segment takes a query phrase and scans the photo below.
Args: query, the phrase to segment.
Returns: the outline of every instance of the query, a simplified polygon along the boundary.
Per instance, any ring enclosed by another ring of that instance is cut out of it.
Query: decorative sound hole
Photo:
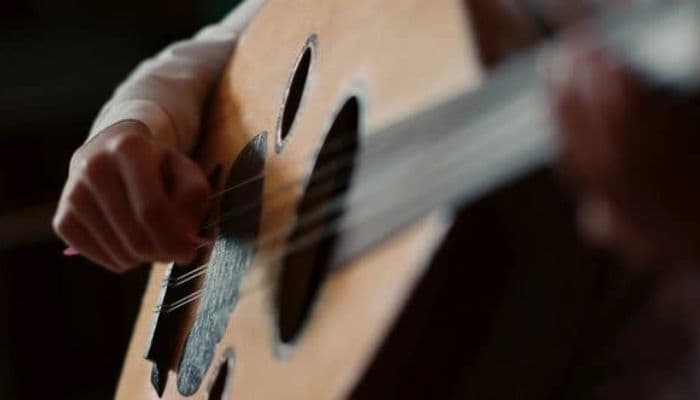
[[[283,105],[283,109],[279,123],[277,142],[277,151],[281,150],[293,126],[301,107],[311,67],[313,56],[313,50],[316,45],[316,35],[309,38],[302,54],[298,61],[290,82]]]
[[[359,116],[359,101],[353,97],[346,101],[338,113],[327,135],[316,160],[305,191],[297,207],[297,221],[288,240],[288,253],[283,262],[278,289],[276,295],[278,338],[283,344],[290,344],[296,340],[309,316],[327,272],[330,259],[336,239],[334,228],[342,214],[342,206],[343,198],[350,185],[352,173],[352,167],[358,144]]]
[[[232,382],[233,368],[235,364],[234,359],[234,354],[232,349],[227,349],[225,353],[223,361],[219,365],[218,370],[208,390],[208,395],[204,398],[207,400],[224,400],[230,397]]]

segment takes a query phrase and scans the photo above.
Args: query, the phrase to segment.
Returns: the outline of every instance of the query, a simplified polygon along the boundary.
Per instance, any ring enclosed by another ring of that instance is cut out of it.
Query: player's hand
[[[560,121],[562,145],[561,164],[577,195],[580,225],[584,233],[597,243],[611,248],[636,265],[655,263],[681,265],[700,262],[700,187],[697,176],[700,166],[700,96],[696,94],[681,94],[654,87],[588,38],[577,37],[554,58],[551,89],[554,96],[554,110]]]
[[[153,138],[145,125],[135,121],[125,121],[109,127],[81,146],[74,154],[70,164],[68,177],[53,222],[54,230],[68,244],[67,254],[79,254],[116,272],[123,272],[148,262],[165,261],[189,262],[194,258],[196,249],[205,242],[196,235],[197,228],[207,209],[209,187],[202,169],[186,156],[172,147]]]

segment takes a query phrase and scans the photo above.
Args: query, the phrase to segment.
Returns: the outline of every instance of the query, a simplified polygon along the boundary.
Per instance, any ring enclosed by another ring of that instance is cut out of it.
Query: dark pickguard
[[[228,192],[222,197],[220,230],[210,260],[204,283],[205,289],[198,308],[196,318],[189,333],[179,364],[177,379],[177,386],[180,393],[186,396],[194,394],[198,389],[213,359],[216,345],[222,338],[226,330],[230,315],[237,303],[241,282],[256,253],[255,239],[258,234],[262,203],[263,179],[250,179],[260,176],[263,171],[267,152],[266,147],[266,134],[262,133],[254,138],[240,153],[233,165],[225,187],[231,187],[242,182],[248,182]]]
[[[180,335],[189,325],[187,315],[189,311],[189,305],[173,310],[169,307],[177,303],[198,289],[198,282],[194,279],[176,283],[181,279],[187,276],[192,270],[206,261],[208,257],[208,250],[203,248],[198,251],[196,259],[188,265],[180,265],[173,263],[167,268],[164,279],[164,283],[158,301],[160,305],[157,309],[150,334],[147,341],[145,359],[152,361],[151,382],[158,396],[162,396],[167,384],[169,367],[175,363],[180,343]],[[223,169],[222,165],[217,165],[209,175],[208,180],[212,187],[218,187]],[[210,214],[202,222],[203,229],[210,224],[212,215]],[[209,237],[208,229],[204,229],[199,232],[204,237]]]

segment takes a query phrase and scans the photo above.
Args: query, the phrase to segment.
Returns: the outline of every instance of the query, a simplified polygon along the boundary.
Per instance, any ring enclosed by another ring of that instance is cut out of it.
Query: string
[[[163,286],[177,287],[196,278],[206,273],[208,264],[205,264],[177,277],[173,280],[170,278],[165,279]],[[286,237],[288,224],[282,224],[270,233],[269,233],[260,240],[248,239],[242,245],[251,245],[256,242],[258,246],[266,246],[269,242],[273,242],[281,237]],[[336,188],[329,186],[323,186],[323,190],[316,190],[308,191],[304,196],[305,199],[316,200],[334,192]],[[302,228],[306,225],[314,223],[325,215],[320,211],[316,209],[310,219],[308,214],[305,214],[306,218],[296,225],[297,228]],[[278,209],[282,207],[277,207],[272,210]],[[345,196],[338,196],[343,198]]]
[[[318,207],[303,215],[296,227],[300,230],[322,218],[335,214],[336,216],[322,226],[292,242],[283,250],[272,254],[268,259],[264,259],[263,263],[272,263],[280,261],[291,254],[316,243],[327,236],[341,232],[343,215],[347,207],[344,192],[322,207]],[[508,136],[501,139],[499,135],[495,134],[481,138],[485,141],[486,150],[480,146],[473,146],[474,157],[466,160],[461,157],[448,158],[446,162],[442,158],[443,164],[433,162],[427,154],[449,154],[449,151],[436,152],[432,151],[414,152],[414,156],[408,159],[427,158],[421,165],[438,166],[431,171],[422,175],[428,177],[439,175],[444,176],[455,164],[460,164],[460,168],[465,168],[467,164],[474,164],[478,170],[478,160],[486,154],[489,147],[497,147],[498,142],[494,143],[488,143],[498,138],[512,146],[515,142]],[[374,191],[378,196],[384,189],[383,181],[375,181],[373,186],[362,187],[365,192],[357,196],[358,202],[363,202]],[[516,108],[521,105],[517,103],[508,105],[511,107],[499,107],[498,111],[491,115],[481,125],[494,124],[501,112],[510,111],[511,108]],[[277,230],[271,234],[263,236],[258,243],[262,247],[275,240],[280,238],[280,233],[284,233],[281,238],[286,239],[286,230],[281,232]],[[380,215],[393,209],[397,205],[390,205],[390,208],[370,213],[363,219],[354,220],[354,225],[359,225]],[[196,300],[202,296],[188,297],[188,300],[184,302],[178,301],[169,305],[166,312],[172,312]],[[440,143],[446,150],[457,144],[452,142],[460,139],[459,135],[449,135]],[[444,186],[441,180],[432,180],[435,191]],[[432,197],[432,190],[424,190],[416,201],[420,200],[420,197]],[[523,121],[510,121],[509,128],[513,128],[515,122],[527,123],[527,119]],[[428,178],[425,182],[429,185],[432,181]],[[410,163],[402,158],[405,165]],[[254,243],[254,239],[245,244]],[[525,114],[526,118],[532,117]],[[201,271],[200,275],[206,271]]]
[[[265,202],[276,199],[272,197],[292,189],[295,189],[304,182],[305,178],[284,182],[276,188],[271,190],[256,200],[237,206],[239,208],[226,211],[215,221],[204,226],[203,229],[207,229],[243,216],[249,211],[253,211],[258,206]],[[322,178],[322,181],[334,178],[333,173],[338,173],[350,171],[357,163],[357,159],[354,151],[348,151],[341,155],[349,154],[350,156],[329,161],[320,169],[314,172],[307,185],[310,187],[314,184],[319,184],[318,180]],[[377,139],[375,145],[369,148],[363,154],[365,160],[372,160],[379,153],[383,153],[387,147],[394,145],[392,141],[386,139],[383,143]],[[401,156],[406,153],[412,152],[416,154],[418,149],[403,146],[396,156]],[[357,143],[356,139],[344,142],[346,146],[353,145]],[[287,206],[287,204],[282,204],[272,210],[276,211]],[[228,190],[241,188],[239,183]],[[334,153],[323,154],[323,158],[326,158]],[[341,139],[334,143],[342,142]],[[418,144],[413,147],[420,147]]]
[[[345,193],[341,193],[325,205],[318,206],[312,209],[305,214],[300,216],[294,228],[301,230],[318,222],[328,215],[339,213],[338,220],[342,215],[342,209],[345,198]],[[252,246],[265,247],[269,245],[276,244],[281,240],[287,239],[288,233],[288,223],[282,223],[260,238],[252,237],[243,239],[241,246]],[[340,171],[344,172],[351,169],[357,161],[357,157],[346,157],[340,160],[334,160],[313,175],[309,183],[310,189],[315,176],[324,176],[324,181],[335,177],[329,173],[334,172],[341,167],[347,167]],[[206,273],[209,264],[205,264],[173,280],[167,285],[177,287]],[[214,225],[224,223],[240,216],[250,209],[260,204],[263,200],[259,200],[246,204],[241,208],[234,210],[234,214],[207,225],[204,230]],[[336,188],[323,185],[320,190],[307,191],[305,197],[318,198],[336,190]],[[421,156],[422,152],[410,151],[414,148],[405,145],[398,153],[399,157],[403,153],[410,153],[416,158]],[[294,181],[282,186],[293,187],[300,181]],[[291,243],[289,253],[293,252],[294,245]],[[285,187],[276,189],[272,192],[277,192]],[[169,306],[173,307],[180,299]]]
[[[243,216],[249,211],[251,211],[264,202],[269,202],[278,198],[272,196],[287,190],[294,188],[304,180],[302,179],[286,183],[264,195],[259,199],[245,204],[229,212],[223,214],[216,221],[209,224],[205,224],[201,229],[206,230],[213,226],[218,225]],[[342,167],[352,166],[354,157],[346,157],[343,159],[337,159],[321,170],[314,173],[309,181],[308,185],[309,189],[321,183],[334,178],[332,173],[344,171],[343,170],[337,171]],[[161,286],[177,287],[205,273],[207,268],[208,264],[204,264],[182,275],[175,277],[169,277],[165,279]],[[315,199],[325,195],[334,190],[324,185],[322,190],[317,190],[307,191],[305,195],[305,199]],[[282,208],[287,206],[287,204],[281,204],[267,212],[277,211]],[[283,233],[279,228],[276,237]],[[204,244],[197,247],[198,249],[208,246]],[[236,184],[230,189],[235,189]],[[331,154],[325,154],[325,158]],[[243,182],[251,182],[250,179]],[[358,142],[354,139],[353,143]]]
[[[209,200],[213,200],[229,192],[241,189],[252,184],[261,181],[275,171],[264,171],[262,172],[230,186],[224,188],[220,191],[214,194],[210,195]],[[343,150],[348,146],[357,144],[357,139],[353,138],[352,140],[336,139],[336,141],[324,147],[331,150],[329,152],[331,155],[339,150]],[[289,160],[286,164],[286,166],[295,166],[297,165],[312,162],[309,158],[312,154],[308,153],[306,154],[302,154]]]
[[[249,185],[257,182],[270,175],[273,171],[265,171],[230,186],[210,196],[211,201],[231,191],[239,190]],[[359,142],[355,136],[351,140],[341,139],[337,139],[329,145],[323,147],[325,153],[324,158],[341,150],[347,149],[347,147],[356,145]],[[262,196],[271,196],[291,189],[302,183],[305,177],[295,181],[285,182],[281,186],[266,193]],[[369,147],[365,154],[370,155],[383,151],[385,146],[394,144],[388,141],[382,144],[380,141],[375,139],[377,143],[374,147]],[[311,161],[308,158],[311,154],[306,154],[290,161],[291,165],[299,165],[296,163],[306,163]],[[238,207],[244,207],[250,210],[262,203],[266,199],[261,199]],[[318,172],[314,175],[326,175],[330,172],[333,172],[334,168],[329,168],[329,171],[322,172]],[[352,166],[352,160],[348,160],[348,163],[342,165],[336,164],[335,168],[346,166]],[[354,150],[341,153],[342,154],[354,154]],[[219,223],[224,222],[222,219],[216,222]],[[213,226],[212,222],[206,228]],[[236,213],[236,217],[241,216]]]
[[[272,232],[267,234],[258,240],[253,237],[245,240],[241,242],[241,246],[250,246],[255,245],[262,247],[278,243],[282,239],[286,239],[288,231],[288,224],[281,224],[277,227]],[[317,207],[307,214],[294,226],[298,229],[302,229],[319,221],[329,214],[333,212],[333,210],[328,211],[326,205],[321,207]],[[209,264],[205,264],[189,272],[178,277],[174,280],[166,280],[163,286],[177,287],[198,277],[206,273]],[[335,191],[335,188],[330,188],[326,187],[326,190],[315,192],[312,198],[321,197],[329,192]],[[341,195],[336,198],[336,200],[344,200],[346,197]],[[305,198],[310,198],[308,193]]]
[[[298,186],[304,182],[305,178],[294,180],[283,183],[277,187],[265,193],[257,199],[233,208],[221,214],[220,218],[213,222],[205,225],[202,229],[207,229],[246,215],[246,213],[254,210],[261,204],[270,202],[279,198],[288,198],[280,195],[287,191],[298,188]],[[334,178],[333,173],[342,172],[353,164],[352,160],[353,156],[337,160],[330,165],[315,173],[309,181],[309,186]],[[276,208],[281,208],[287,204],[282,204]]]
[[[242,245],[250,245],[257,243],[258,246],[263,247],[269,243],[273,243],[281,237],[286,237],[288,224],[285,223],[275,228],[272,232],[257,240],[253,237],[244,241]],[[173,279],[169,278],[164,280],[163,286],[177,287],[202,275],[206,272],[208,265],[207,263]],[[309,185],[310,190],[305,193],[304,198],[314,200],[321,198],[337,190],[335,187],[324,185],[319,189],[312,189],[314,184],[318,186],[319,182],[315,182]],[[304,215],[300,222],[297,223],[296,227],[302,229],[307,225],[315,223],[325,215],[322,210],[317,207],[310,212]],[[235,217],[231,216],[230,218],[217,221],[216,224],[223,223]],[[323,181],[329,180],[335,177],[331,176],[325,178]],[[239,214],[245,211],[239,209],[235,210]],[[271,209],[274,211],[282,207],[276,207]],[[350,165],[350,162],[345,162],[344,166]],[[342,195],[337,198],[343,198],[346,197]],[[287,206],[285,204],[280,206]]]
[[[166,305],[161,305],[157,306],[155,312],[157,313],[161,312],[168,313],[172,312],[178,309],[199,299],[203,294],[205,290],[205,287],[203,287],[198,290],[170,304]]]
[[[161,287],[165,287],[167,286],[171,287],[175,287],[179,286],[189,280],[188,278],[198,273],[199,272],[204,271],[208,268],[208,263],[207,263],[188,271],[188,272],[177,277],[173,281],[172,277],[168,277],[164,278]]]
[[[491,176],[500,174],[499,172],[490,171],[489,168],[493,169],[493,165],[488,165],[500,161],[493,158],[489,159],[484,159],[485,151],[483,150],[488,150],[488,145],[484,148],[475,146],[477,150],[468,149],[467,153],[474,152],[473,159],[465,158],[463,154],[456,153],[461,156],[448,158],[447,162],[439,158],[437,160],[443,163],[434,163],[439,164],[439,168],[433,168],[431,172],[443,172],[445,175],[444,179],[439,180],[435,179],[432,181],[428,179],[425,186],[438,190],[443,189],[447,187],[445,182],[449,182],[457,184],[460,183],[450,181],[459,178],[464,178],[464,175],[460,175],[458,169],[465,169],[465,164],[471,164],[477,170]],[[320,228],[296,241],[292,242],[288,248],[279,253],[283,257],[294,251],[298,251],[298,247],[316,243],[319,239],[315,237],[319,234],[323,236],[339,232],[341,227],[337,221],[344,217],[342,213]],[[513,152],[517,151],[517,147],[512,144],[522,145],[523,140],[526,145],[531,145],[536,144],[532,138],[527,138],[528,134],[523,134],[519,137],[511,132],[510,136],[501,137],[500,139],[511,139],[511,143],[506,143],[510,148],[506,147],[510,156],[514,156]],[[181,300],[168,306],[169,313],[193,300],[189,299],[185,301]],[[426,197],[430,195],[430,190],[425,190],[417,195],[413,194],[414,201],[422,197]],[[506,119],[510,125],[516,122],[524,123],[528,122],[527,116],[523,116],[525,118],[514,121]],[[484,185],[484,178],[476,176],[469,177],[482,182],[478,184]],[[448,167],[454,163],[460,163],[459,168],[455,168],[451,171]],[[381,214],[376,210],[371,210],[374,212],[367,215],[369,217]],[[486,140],[485,144],[489,145],[489,137],[484,138],[482,136],[481,141]],[[429,170],[432,166],[431,163],[424,164],[420,167],[427,165]],[[497,129],[495,136],[501,136],[502,130],[499,133]],[[365,201],[366,192],[362,197],[357,198]],[[351,223],[358,223],[358,220],[352,220]],[[428,178],[430,178],[430,174],[423,174]],[[479,163],[476,161],[487,161],[484,163]],[[449,151],[445,154],[453,155]],[[515,117],[523,117],[520,114]],[[535,135],[535,141],[539,138]],[[501,158],[500,162],[505,161]],[[401,199],[405,202],[407,199]],[[490,145],[495,146],[492,142]],[[439,170],[443,167],[443,171]],[[392,207],[396,207],[395,203]],[[200,296],[198,294],[193,297]],[[442,173],[440,178],[443,178]],[[318,234],[312,236],[314,233]],[[491,128],[497,128],[492,126]],[[515,154],[516,156],[521,154]]]
[[[264,202],[277,199],[269,197],[297,187],[305,179],[300,179],[285,183],[265,194],[260,199],[245,204],[229,212],[225,212],[215,221],[202,227],[202,231],[212,227],[242,216]],[[356,158],[352,156],[328,161],[325,167],[313,173],[308,185],[309,188],[335,177],[332,173],[348,171],[355,164]],[[205,273],[209,264],[204,264],[179,276],[166,278],[161,286],[177,287]],[[323,154],[323,158],[327,158],[334,153],[357,143],[357,139],[351,140],[337,140],[331,147],[331,152]],[[211,197],[219,196],[224,193],[241,188],[262,178],[262,173],[233,185]],[[336,189],[324,186],[324,190],[307,191],[304,197],[314,199],[325,195]],[[287,206],[287,204],[281,204],[271,210],[275,211]],[[279,229],[275,233],[275,238],[287,231]],[[198,249],[208,246],[204,244],[197,247]],[[350,151],[345,153],[354,155],[354,151]],[[383,146],[376,146],[379,150]],[[342,146],[337,146],[338,142]]]
[[[278,194],[284,191],[294,188],[304,179],[286,183],[264,195],[264,198],[250,202],[230,212],[223,213],[216,221],[206,225],[202,228],[205,230],[215,225],[221,224],[242,216],[264,202],[269,202],[272,195]],[[313,173],[308,185],[309,189],[327,180],[335,178],[332,173],[349,171],[357,161],[357,158],[352,156],[326,162],[328,165]],[[205,273],[208,265],[205,264],[183,275],[179,276],[174,279],[170,278],[165,281],[163,286],[177,287],[198,277]],[[304,196],[307,199],[315,199],[327,195],[331,192],[335,191],[335,188],[324,185],[321,190],[307,190]],[[272,241],[271,239],[278,239],[282,236],[287,234],[287,223],[275,230],[273,234],[266,238],[262,238],[258,244]],[[315,212],[314,218],[308,221],[307,224],[316,222],[324,214]],[[271,210],[276,211],[287,206],[287,204],[281,204]],[[408,152],[412,149],[406,146],[399,154]],[[345,141],[345,145],[351,144],[355,144],[357,140]],[[323,154],[323,158],[327,158],[334,153]],[[374,146],[375,150],[383,148],[381,146]],[[334,152],[338,150],[338,146],[335,146]],[[202,244],[199,248],[206,246]]]

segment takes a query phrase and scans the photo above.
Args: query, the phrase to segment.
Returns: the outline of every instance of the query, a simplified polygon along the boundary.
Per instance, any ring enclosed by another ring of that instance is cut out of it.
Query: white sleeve
[[[190,150],[198,133],[205,101],[213,86],[222,72],[230,56],[238,37],[266,0],[246,0],[220,22],[202,29],[193,38],[172,44],[156,56],[141,63],[136,69],[116,90],[112,97],[101,110],[90,131],[90,138],[113,124],[126,120],[137,120],[145,124],[155,136],[162,138],[184,151]]]

